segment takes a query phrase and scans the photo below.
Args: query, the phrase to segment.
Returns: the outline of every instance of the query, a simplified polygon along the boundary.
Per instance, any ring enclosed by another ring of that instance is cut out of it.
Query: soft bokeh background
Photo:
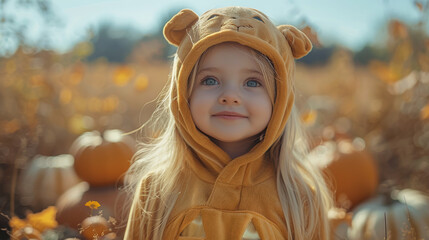
[[[176,49],[164,41],[161,30],[166,21],[180,9],[189,8],[200,14],[211,8],[234,5],[249,6],[263,11],[277,24],[292,24],[303,30],[313,42],[314,50],[297,64],[296,82],[298,93],[298,105],[314,144],[340,135],[354,139],[374,156],[380,169],[380,180],[383,186],[409,187],[429,192],[429,73],[428,0],[412,1],[375,0],[349,1],[331,0],[323,1],[309,0],[225,1],[165,1],[99,0],[95,1],[1,0],[0,6],[0,212],[10,216],[12,211],[21,216],[27,210],[39,210],[20,200],[20,176],[36,155],[54,156],[67,153],[73,141],[84,132],[93,130],[120,129],[126,132],[138,129],[150,115],[154,108],[154,99],[168,78],[172,55]]]

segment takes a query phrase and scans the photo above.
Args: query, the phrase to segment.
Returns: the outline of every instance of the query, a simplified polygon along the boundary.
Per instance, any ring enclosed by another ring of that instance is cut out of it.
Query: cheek
[[[216,97],[214,93],[210,91],[206,91],[200,90],[196,89],[198,90],[195,90],[189,99],[191,105],[198,107],[205,106],[213,104],[214,101],[216,101]]]
[[[189,102],[190,100],[189,106],[193,120],[198,126],[198,122],[201,120],[202,116],[206,115],[209,110],[209,106],[210,106],[209,102],[207,98],[208,97],[203,94],[198,93],[200,92],[194,92],[191,96]]]
[[[196,100],[191,98],[190,100],[189,107],[192,117],[193,118],[198,115],[199,108],[198,107],[198,101],[194,101]]]
[[[270,101],[268,105],[267,103],[264,108],[264,121],[267,126],[271,118],[272,112],[272,105]]]
[[[252,105],[252,114],[256,116],[258,116],[258,121],[259,119],[260,123],[268,124],[269,120],[271,119],[272,111],[272,107],[273,107],[270,99],[268,95],[257,98],[253,98]]]
[[[202,108],[200,106],[199,102],[195,101],[191,101],[189,106],[192,117],[195,118],[195,116],[197,116],[201,115],[201,112]]]

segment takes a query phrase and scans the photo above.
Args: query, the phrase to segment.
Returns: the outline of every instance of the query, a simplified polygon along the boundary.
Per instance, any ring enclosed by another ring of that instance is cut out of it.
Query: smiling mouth
[[[238,119],[247,118],[247,117],[241,114],[235,112],[231,112],[223,111],[225,112],[220,112],[213,115],[212,116],[224,119]]]

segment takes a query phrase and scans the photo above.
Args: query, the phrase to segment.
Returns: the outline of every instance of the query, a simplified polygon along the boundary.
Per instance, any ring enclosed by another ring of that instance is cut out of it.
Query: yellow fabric
[[[293,104],[294,96],[289,72],[293,66],[293,59],[303,57],[311,50],[311,44],[308,38],[296,28],[290,25],[274,26],[264,14],[254,9],[238,7],[229,7],[208,11],[199,17],[189,9],[182,10],[167,23],[164,29],[164,34],[167,40],[178,47],[177,53],[180,60],[177,81],[177,91],[173,93],[171,106],[179,132],[192,151],[187,159],[191,172],[171,212],[162,239],[194,239],[241,240],[249,224],[262,239],[285,239],[287,232],[283,213],[276,186],[276,172],[272,160],[266,159],[265,153],[282,134]],[[273,62],[278,78],[276,85],[276,97],[272,116],[265,133],[265,138],[245,155],[232,159],[194,126],[188,105],[188,78],[194,65],[203,52],[213,45],[232,41],[248,46],[266,55]],[[139,237],[140,225],[130,222],[127,231],[126,239],[147,239],[150,233],[146,233],[145,237]],[[203,229],[192,231],[195,218],[202,221]],[[138,218],[140,214],[137,209],[131,209],[132,219]],[[206,237],[194,237],[202,235]]]

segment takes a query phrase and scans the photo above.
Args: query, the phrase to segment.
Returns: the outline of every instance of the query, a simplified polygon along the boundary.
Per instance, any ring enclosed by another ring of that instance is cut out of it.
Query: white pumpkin
[[[72,155],[66,154],[55,156],[46,156],[38,155],[33,159],[30,162],[28,166],[21,174],[18,189],[21,199],[22,204],[33,207],[33,210],[39,210],[51,205],[55,205],[57,198],[68,189],[81,181],[76,174],[73,167],[74,159]]]
[[[393,191],[390,196],[386,194],[381,194],[363,203],[355,208],[353,212],[352,225],[348,230],[348,239],[353,240],[371,240],[388,239],[390,240],[429,239],[429,197],[421,192],[411,189],[405,189],[398,191]]]

